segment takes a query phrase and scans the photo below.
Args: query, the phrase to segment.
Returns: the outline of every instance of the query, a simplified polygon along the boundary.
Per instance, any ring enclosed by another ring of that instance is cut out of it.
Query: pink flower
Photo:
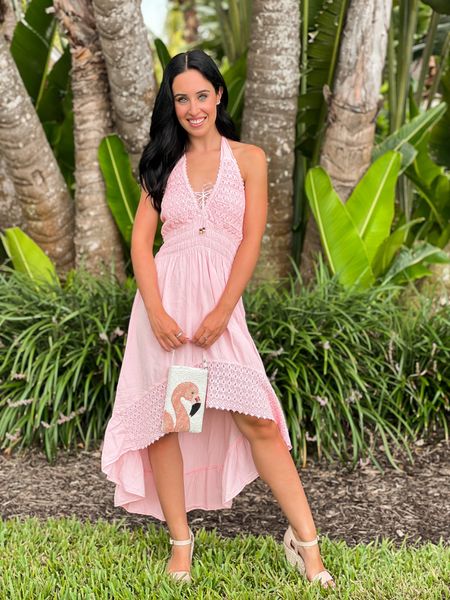
[[[328,398],[319,396],[315,396],[315,398],[319,403],[322,407],[323,406],[327,405],[328,401]]]

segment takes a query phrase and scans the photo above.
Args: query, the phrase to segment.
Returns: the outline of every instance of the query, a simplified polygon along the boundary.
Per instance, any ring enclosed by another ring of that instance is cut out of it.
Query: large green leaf
[[[446,103],[442,103],[437,106],[427,111],[420,114],[402,126],[379,144],[374,147],[372,154],[372,161],[389,150],[401,151],[403,145],[408,144],[416,146],[427,133],[443,116],[447,107]]]
[[[226,8],[220,0],[214,0],[214,6],[217,20],[219,24],[219,29],[222,41],[222,45],[224,52],[230,63],[233,63],[247,50],[249,37],[252,6],[251,0],[228,0]]]
[[[63,112],[63,120],[60,122],[44,122],[43,125],[45,132],[62,173],[66,181],[69,191],[74,195],[75,187],[75,179],[74,175],[75,167],[74,121],[73,108],[73,99],[70,83],[66,95],[62,100],[61,105]]]
[[[449,263],[450,261],[448,254],[440,249],[425,242],[422,242],[412,248],[403,248],[391,266],[384,279],[385,283],[392,281],[396,283],[402,283],[409,280],[417,279],[430,274],[426,265],[433,263]]]
[[[368,287],[373,283],[374,279],[365,245],[360,236],[345,206],[333,188],[330,178],[322,167],[316,167],[308,171],[305,184],[306,193],[320,233],[322,244],[331,268],[343,285],[357,285],[361,287]]]
[[[44,90],[56,28],[56,20],[52,13],[47,13],[46,9],[53,6],[52,0],[32,0],[29,4],[23,20],[16,25],[10,49],[13,57],[25,86],[35,105],[39,105],[39,100]]]
[[[161,64],[163,71],[171,59],[170,54],[166,46],[162,40],[157,37],[154,42],[156,51]]]
[[[71,64],[70,49],[68,44],[63,53],[54,65],[46,80],[46,86],[38,106],[37,111],[56,159],[70,191],[74,193],[74,181],[75,159],[73,114],[73,103],[70,72]]]
[[[311,36],[308,46],[306,72],[302,72],[302,77],[306,77],[307,86],[306,93],[300,94],[298,103],[297,124],[299,128],[302,123],[307,124],[297,142],[303,154],[317,161],[319,153],[321,136],[327,111],[327,105],[323,96],[323,89],[325,85],[332,88],[338,57],[345,17],[349,0],[330,0],[322,4],[321,10],[317,12],[317,7],[313,6],[316,17],[314,30],[309,32]],[[314,97],[314,102],[309,101]]]
[[[15,269],[28,274],[34,280],[59,281],[56,272],[55,266],[51,260],[39,246],[36,242],[18,227],[5,228],[4,234],[0,234],[5,249],[12,262]]]
[[[418,218],[397,227],[382,243],[379,247],[371,265],[375,276],[378,277],[386,272],[392,263],[394,257],[403,245],[405,242],[407,234],[410,228],[424,220],[423,218]]]
[[[228,92],[228,104],[227,111],[230,115],[237,126],[239,127],[241,121],[244,104],[245,84],[247,73],[247,51],[241,55],[235,63],[226,68],[222,74],[226,84]]]
[[[450,60],[449,58],[447,69],[443,75],[440,84],[440,92],[441,90],[443,100],[447,103],[447,109],[443,117],[433,128],[431,132],[430,143],[430,149],[433,159],[440,165],[444,166],[450,170],[450,145],[449,141],[450,123]]]
[[[57,34],[56,20],[52,12],[45,11],[53,5],[52,0],[32,0],[28,5],[24,18],[15,28],[11,46],[11,52],[23,82],[30,96],[69,189],[73,191],[74,177],[74,159],[73,116],[70,73],[71,67],[70,46],[66,45],[61,55],[54,63],[50,72],[50,66],[53,62],[52,52],[56,52],[54,41]]]
[[[437,165],[431,160],[428,154],[428,145],[429,133],[418,146],[418,153],[416,159],[406,172],[408,176],[415,184],[419,193],[428,205],[431,213],[430,217],[433,218],[442,229],[447,225],[450,215],[450,177],[445,173],[444,168]]]
[[[71,92],[71,78],[70,73],[72,64],[71,59],[70,48],[68,44],[64,51],[55,63],[47,77],[45,84],[45,88],[40,98],[40,102],[36,107],[39,117],[42,122],[54,121],[61,122],[64,120],[63,100],[67,94]]]
[[[395,187],[400,167],[401,159],[400,152],[390,151],[377,159],[369,168],[354,189],[346,204],[347,210],[360,236],[365,244],[370,264],[371,263],[380,245],[389,235],[394,215]]]
[[[129,248],[131,242],[131,235],[136,211],[139,203],[140,193],[139,186],[135,180],[132,171],[128,155],[120,138],[114,134],[104,137],[100,145],[98,153],[100,166],[105,180],[107,201],[119,229]]]
[[[424,4],[426,4],[430,6],[434,10],[438,13],[443,14],[450,15],[450,4],[449,0],[422,0]]]

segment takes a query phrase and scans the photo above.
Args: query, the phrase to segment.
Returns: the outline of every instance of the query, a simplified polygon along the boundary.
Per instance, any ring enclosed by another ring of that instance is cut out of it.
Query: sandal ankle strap
[[[319,539],[319,535],[316,536],[313,540],[309,541],[301,541],[297,540],[291,526],[291,534],[292,540],[296,545],[304,547],[309,547],[317,544]]]
[[[304,547],[309,547],[317,544],[318,543],[318,539],[317,536],[314,540],[308,541],[299,541],[294,537],[293,541],[294,541],[295,544]]]
[[[193,535],[191,530],[189,529],[190,534],[190,538],[187,540],[177,540],[170,538],[169,537],[170,544],[175,545],[186,545],[191,543]]]

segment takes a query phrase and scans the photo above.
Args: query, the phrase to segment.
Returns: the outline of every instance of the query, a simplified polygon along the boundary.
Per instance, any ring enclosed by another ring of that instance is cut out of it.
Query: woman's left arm
[[[262,238],[266,227],[268,208],[268,172],[265,152],[259,147],[249,144],[243,153],[240,167],[245,184],[245,210],[243,224],[243,238],[236,252],[228,280],[220,299],[212,311],[206,316],[192,338],[193,342],[205,348],[210,346],[224,331],[236,305],[244,291],[254,271],[259,257]],[[205,334],[209,337],[206,342],[200,341]]]

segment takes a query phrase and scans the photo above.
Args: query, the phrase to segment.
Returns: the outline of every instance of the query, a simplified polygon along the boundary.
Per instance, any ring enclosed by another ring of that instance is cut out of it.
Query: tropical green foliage
[[[321,167],[315,167],[308,172],[306,182],[306,191],[319,231],[323,248],[332,271],[343,285],[367,287],[375,283],[376,278],[386,276],[387,280],[393,279],[398,283],[411,281],[431,274],[427,266],[432,263],[449,263],[450,258],[438,248],[427,243],[419,243],[415,247],[400,249],[405,245],[410,229],[418,223],[422,223],[425,218],[419,218],[406,224],[399,225],[391,234],[391,229],[394,217],[394,198],[395,186],[400,169],[401,153],[389,151],[377,158],[355,187],[346,204],[338,196],[326,171]]]
[[[234,64],[247,50],[250,30],[250,26],[252,6],[252,0],[227,0],[228,7],[224,9],[224,3],[220,0],[214,0],[215,9],[224,51],[229,63]]]
[[[20,272],[25,274],[32,279],[38,282],[42,280],[53,282],[54,281],[59,281],[54,264],[41,248],[24,232],[18,227],[6,228],[4,234],[0,234],[3,245],[15,269]]]
[[[373,150],[372,155],[373,160],[384,153],[389,150],[394,150],[402,153],[402,170],[405,170],[414,160],[418,152],[417,147],[425,137],[430,130],[434,127],[443,116],[447,107],[445,103],[441,103],[432,109],[422,112],[403,125],[397,130],[385,138],[376,145]]]
[[[196,0],[195,7],[199,22],[200,41],[195,45],[202,48],[216,58],[219,64],[224,64],[225,68],[233,64],[247,51],[250,31],[252,4],[251,0]]]
[[[318,160],[327,111],[327,107],[323,92],[325,86],[331,89],[335,75],[341,38],[348,6],[348,0],[332,0],[328,2],[321,2],[318,9],[318,3],[305,0],[301,5],[302,17],[302,28],[307,27],[307,31],[302,37],[303,42],[301,50],[301,92],[299,96],[297,120],[297,133],[296,146],[302,154],[311,160],[311,166],[315,166]],[[311,9],[316,18],[311,20]]]
[[[425,240],[441,248],[446,246],[450,238],[450,176],[445,170],[430,159],[428,152],[428,142],[430,137],[429,133],[417,146],[417,155],[414,161],[408,168],[406,172],[409,179],[415,184],[417,192],[416,201],[413,206],[412,219],[419,218],[423,219],[423,224],[410,229],[409,241],[418,239]]]
[[[163,71],[167,65],[170,61],[171,57],[167,47],[161,39],[157,38],[155,41],[155,46],[158,58],[160,62]]]
[[[399,284],[405,283],[431,275],[432,271],[429,268],[429,264],[450,263],[448,255],[440,249],[425,242],[420,242],[412,247],[403,247],[391,265],[384,278],[385,282],[393,281]]]
[[[134,220],[140,197],[140,189],[133,175],[129,158],[122,141],[117,135],[113,134],[103,138],[99,148],[99,162],[105,182],[107,202],[113,216],[127,248],[131,248],[131,236]],[[32,279],[39,279],[44,278],[58,281],[55,265],[39,246],[24,232],[18,227],[5,229],[4,234],[0,234],[0,238],[7,253],[15,269],[28,274]],[[159,223],[154,246],[156,252],[161,243],[160,225]]]
[[[308,216],[305,183],[307,170],[318,163],[327,112],[327,106],[323,90],[331,89],[335,75],[342,33],[349,0],[331,0],[327,2],[319,0],[305,0],[300,4],[301,19],[300,85],[296,126],[294,184],[293,254],[296,262],[300,262],[304,230]]]
[[[363,287],[367,287],[374,282],[366,247],[345,206],[334,189],[327,173],[322,167],[315,167],[308,172],[306,183],[306,192],[310,201],[310,205],[319,230],[323,247],[331,268],[343,285],[352,285],[356,283]]]
[[[140,189],[133,175],[129,158],[123,143],[115,133],[103,138],[98,151],[100,167],[105,181],[107,202],[121,234],[128,247],[131,245],[131,237],[135,214],[139,203],[140,195]]]
[[[433,158],[438,164],[446,167],[447,171],[450,170],[450,145],[449,141],[450,121],[450,60],[446,71],[441,80],[442,99],[446,102],[447,108],[445,115],[433,129],[431,134],[429,147]]]
[[[428,150],[443,165],[448,165],[448,105],[441,103],[438,107],[421,106],[422,93],[431,53],[440,52],[444,45],[437,46],[433,43],[436,32],[440,31],[439,18],[432,19],[432,11],[427,7],[417,16],[417,1],[401,0],[394,4],[387,60],[385,92],[387,87],[385,109],[381,111],[378,120],[377,144],[372,160],[390,148],[402,152],[402,172],[396,193],[397,199],[395,220],[401,224],[413,222],[403,242],[410,246],[419,239],[443,247],[448,239],[448,219],[444,214],[450,201],[445,198],[447,173],[441,172],[438,186],[436,178],[432,186],[422,180],[422,174],[426,169],[430,177]],[[346,0],[332,0],[328,2],[302,2],[302,43],[301,74],[296,147],[296,165],[294,179],[294,255],[296,262],[300,261],[302,239],[307,216],[305,191],[306,175],[309,168],[315,166],[319,159],[327,107],[324,97],[324,90],[332,88],[343,27],[348,6]],[[417,107],[412,97],[414,83],[411,79],[414,41],[427,30],[429,39],[425,47],[414,51],[414,60],[423,54],[425,62],[417,91]],[[435,87],[427,93],[428,103],[437,92],[439,76],[443,75],[440,86],[444,101],[448,99],[450,69],[445,72],[446,61],[443,55],[440,60],[438,72],[434,79]],[[431,130],[429,147],[420,140]],[[440,220],[431,207],[440,206]],[[388,114],[391,129],[383,127]]]
[[[430,136],[445,115],[448,108],[445,103],[441,103],[433,108],[420,113],[374,147],[372,158],[378,157],[388,149],[396,150],[402,154],[402,171],[415,186],[417,191],[409,220],[409,230],[403,241],[408,247],[418,240],[423,240],[442,248],[446,245],[450,237],[450,176],[444,169],[432,161],[429,154],[429,144]],[[405,215],[399,211],[399,223],[405,222]]]
[[[10,49],[24,85],[28,92],[39,117],[62,173],[70,190],[74,188],[74,146],[71,80],[70,76],[71,60],[68,45],[60,51],[56,48],[60,45],[55,15],[47,10],[53,6],[52,0],[30,0],[22,22],[18,22],[15,28]],[[60,56],[50,69],[51,55],[56,52],[60,52]]]
[[[245,52],[237,61],[228,68],[221,69],[228,91],[229,98],[227,110],[234,122],[238,131],[240,131],[242,126],[242,116],[244,107],[245,85],[247,74],[247,52]]]
[[[422,0],[424,4],[425,4],[429,5],[432,9],[441,14],[445,14],[450,15],[450,5],[448,1],[449,0]]]
[[[39,109],[46,93],[46,80],[49,74],[49,64],[51,60],[52,48],[55,42],[57,27],[53,13],[46,11],[52,4],[51,0],[34,0],[28,5],[23,21],[19,21],[15,28],[10,49],[26,88],[35,105]]]
[[[400,223],[416,222],[409,229],[404,243],[410,247],[419,240],[444,248],[449,239],[450,233],[449,212],[450,208],[449,175],[431,161],[438,159],[445,166],[445,155],[448,151],[447,130],[449,109],[448,102],[442,102],[435,107],[438,92],[442,92],[442,100],[448,101],[445,69],[448,73],[448,48],[450,39],[442,16],[416,1],[400,0],[399,4],[394,4],[392,24],[389,35],[387,70],[388,94],[385,106],[389,116],[391,136],[385,141],[378,140],[380,153],[396,139],[406,141],[399,150],[404,155],[403,166],[404,172],[400,178],[397,190],[398,201],[397,218]],[[430,86],[427,80],[430,62],[434,54],[437,66]],[[420,59],[421,63],[418,79],[413,78],[414,61]],[[414,140],[414,129],[421,122],[426,125]],[[439,3],[426,2],[436,9]],[[382,111],[378,124],[382,123],[384,116]],[[411,132],[413,137],[408,139]]]
[[[401,155],[394,151],[389,151],[376,160],[361,179],[345,205],[338,196],[326,171],[322,167],[316,166],[308,172],[306,180],[306,191],[320,234],[323,247],[331,268],[343,285],[358,285],[366,287],[374,283],[375,279],[372,264],[381,245],[389,236],[394,214],[394,191],[400,167]]]

